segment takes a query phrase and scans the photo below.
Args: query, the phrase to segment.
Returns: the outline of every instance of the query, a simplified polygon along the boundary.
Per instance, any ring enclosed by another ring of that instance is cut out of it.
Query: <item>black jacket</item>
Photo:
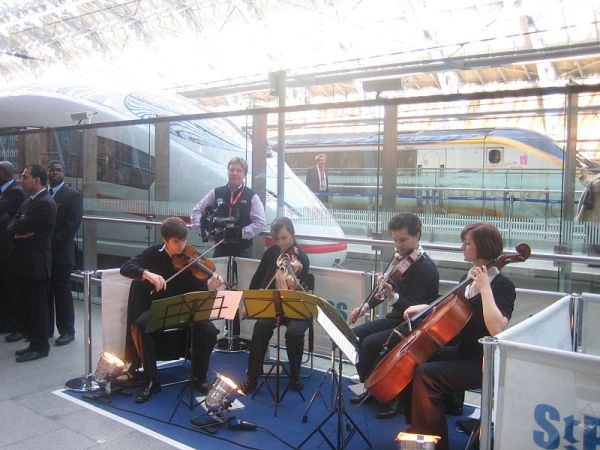
[[[14,218],[8,223],[7,230],[13,238],[13,259],[18,274],[25,278],[42,280],[50,278],[52,260],[51,247],[52,235],[56,217],[56,204],[45,188],[34,199],[28,198],[22,203]],[[14,238],[17,235],[23,235],[33,232],[31,236],[23,238]]]
[[[75,244],[74,237],[81,223],[83,212],[83,197],[80,192],[64,184],[63,187],[54,195],[54,199],[57,209],[56,221],[52,239],[52,252],[53,264],[62,264],[75,265]]]
[[[25,199],[26,195],[20,185],[14,180],[5,191],[0,194],[0,263],[7,263],[10,259],[10,254],[13,245],[12,238],[6,231],[7,225],[14,216]]]
[[[275,289],[274,283],[270,286],[268,286],[277,269],[277,259],[281,253],[281,249],[278,245],[273,245],[264,252],[258,267],[250,283],[249,289],[263,289],[267,288],[271,289]],[[303,268],[297,276],[301,283],[305,282],[310,266],[309,258],[301,248],[297,248],[298,258],[302,264]]]

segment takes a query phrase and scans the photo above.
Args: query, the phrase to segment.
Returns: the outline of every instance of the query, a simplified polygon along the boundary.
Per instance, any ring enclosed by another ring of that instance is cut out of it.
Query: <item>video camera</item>
[[[210,206],[206,208],[201,218],[201,231],[200,235],[204,243],[210,240],[217,242],[223,240],[225,244],[236,244],[241,243],[242,239],[241,234],[241,227],[235,225],[238,220],[237,217],[227,215],[224,210],[227,208],[222,204],[215,208]]]

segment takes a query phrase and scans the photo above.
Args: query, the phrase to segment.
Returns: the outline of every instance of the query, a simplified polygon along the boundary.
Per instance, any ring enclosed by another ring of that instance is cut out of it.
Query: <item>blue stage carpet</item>
[[[306,423],[301,422],[311,396],[325,376],[322,372],[314,370],[311,377],[304,379],[304,402],[296,392],[289,391],[279,405],[277,417],[274,417],[274,403],[268,390],[264,386],[255,398],[239,397],[245,408],[228,414],[258,424],[257,431],[240,431],[229,429],[226,424],[218,427],[218,432],[213,435],[194,429],[190,423],[191,418],[205,415],[203,407],[199,406],[192,410],[180,402],[171,424],[168,420],[178,404],[177,397],[182,388],[181,384],[165,387],[145,404],[134,404],[135,391],[129,395],[113,394],[109,399],[109,403],[94,401],[87,402],[117,417],[135,423],[138,429],[157,433],[169,439],[171,444],[182,447],[203,448],[214,450],[247,448],[256,449],[272,449],[297,448],[322,421],[330,413],[324,401],[330,402],[332,385],[328,375],[321,388],[324,400],[318,397],[307,415],[308,419]],[[345,407],[351,418],[370,442],[374,450],[397,449],[394,439],[399,432],[407,428],[402,414],[391,419],[379,420],[374,417],[378,407],[374,404],[364,405],[354,410],[354,406],[346,400],[354,394],[347,388],[348,380],[344,378],[344,389]],[[211,361],[211,368],[239,382],[243,381],[247,360],[246,353],[224,353],[214,352]],[[161,382],[166,383],[184,379],[189,370],[178,362],[160,370]],[[466,418],[448,416],[452,449],[464,449],[469,436],[454,431],[456,420]],[[333,444],[337,447],[337,413],[322,428]],[[359,433],[354,433],[346,448],[354,450],[369,448]],[[329,448],[317,432],[302,448],[308,449]],[[82,400],[82,393],[63,391],[67,398]],[[347,423],[344,419],[344,436],[348,438]],[[465,413],[470,414],[474,409],[466,406]],[[286,385],[287,379],[282,378],[282,387]],[[303,368],[304,373],[309,373],[309,369]]]

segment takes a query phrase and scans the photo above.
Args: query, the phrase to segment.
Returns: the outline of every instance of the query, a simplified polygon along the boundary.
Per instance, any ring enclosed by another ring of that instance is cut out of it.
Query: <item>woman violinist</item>
[[[271,227],[271,235],[275,244],[266,250],[250,283],[250,289],[277,289],[300,290],[304,289],[298,283],[303,283],[309,270],[310,262],[303,250],[296,245],[294,227],[292,221],[286,216],[273,221]],[[252,392],[256,387],[258,378],[261,374],[264,358],[277,321],[273,318],[256,319],[250,345],[250,351],[248,360],[247,377],[240,387],[246,393]],[[285,337],[290,370],[290,388],[294,390],[301,390],[303,386],[300,377],[301,362],[304,345],[304,336],[310,321],[284,318],[282,324],[287,326]]]
[[[506,328],[512,313],[516,294],[514,284],[506,277],[494,268],[487,270],[486,265],[501,255],[503,248],[502,237],[496,227],[490,224],[477,223],[465,227],[461,233],[462,249],[465,260],[474,264],[468,275],[474,281],[465,289],[465,295],[472,307],[473,313],[459,335],[459,342],[456,354],[451,356],[438,351],[439,361],[436,357],[417,367],[412,384],[411,421],[410,432],[422,434],[438,435],[442,438],[435,448],[445,450],[449,449],[447,424],[444,414],[446,395],[459,390],[480,388],[482,383],[483,347],[478,341],[482,337],[496,335]],[[407,319],[426,309],[428,305],[415,305],[406,309],[404,315]]]
[[[134,368],[141,362],[144,369],[145,388],[134,400],[139,403],[147,401],[151,395],[160,391],[160,385],[156,363],[158,354],[167,351],[173,352],[172,341],[165,343],[166,337],[159,332],[150,334],[145,334],[145,328],[149,315],[151,302],[156,299],[164,298],[196,291],[215,290],[223,283],[223,279],[218,275],[199,277],[190,270],[183,271],[167,283],[166,280],[175,275],[178,270],[173,263],[173,258],[183,253],[186,249],[188,229],[184,221],[177,217],[169,217],[163,221],[160,228],[163,243],[153,245],[123,264],[120,270],[121,275],[133,279],[130,290],[128,308],[128,328],[126,360],[131,361]],[[195,323],[193,336],[194,342],[193,369],[194,387],[205,395],[208,391],[207,375],[210,358],[219,330],[209,321]],[[183,354],[177,356],[185,356],[186,348],[185,342],[186,332],[182,329]]]

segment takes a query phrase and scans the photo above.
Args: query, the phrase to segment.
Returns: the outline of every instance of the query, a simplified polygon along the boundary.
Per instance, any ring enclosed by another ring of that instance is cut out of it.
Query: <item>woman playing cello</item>
[[[422,434],[439,435],[441,439],[435,448],[445,450],[449,449],[447,424],[444,414],[446,395],[458,390],[481,388],[483,349],[478,340],[485,336],[494,336],[506,328],[512,313],[516,294],[514,284],[506,277],[494,268],[488,270],[485,266],[502,254],[503,246],[502,237],[496,227],[490,224],[477,223],[465,227],[461,233],[462,249],[465,260],[474,264],[468,275],[474,281],[464,290],[474,312],[459,335],[459,345],[453,359],[429,361],[418,366],[412,384],[411,421],[410,432]],[[426,309],[428,305],[415,305],[406,309],[404,315],[407,319]]]
[[[271,235],[276,244],[266,250],[250,283],[250,289],[276,289],[299,290],[303,289],[298,283],[302,283],[309,270],[309,259],[302,249],[297,246],[295,239],[295,231],[292,221],[286,216],[273,221],[271,227]],[[241,389],[246,393],[253,391],[257,385],[257,380],[262,371],[263,361],[277,321],[273,318],[256,319],[251,340],[247,372],[247,378],[242,382]],[[287,328],[285,337],[290,369],[290,387],[295,390],[301,390],[303,386],[300,377],[301,358],[304,346],[304,335],[309,326],[309,321],[284,318],[283,323]]]

